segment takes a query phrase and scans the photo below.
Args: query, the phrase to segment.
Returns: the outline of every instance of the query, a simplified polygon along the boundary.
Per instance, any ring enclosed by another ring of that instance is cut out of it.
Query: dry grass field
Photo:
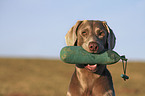
[[[71,76],[74,70],[74,65],[72,65],[66,64],[59,60],[36,59],[15,59],[1,58],[0,61],[0,96],[65,96],[66,92],[67,91]],[[130,79],[126,81],[122,81],[124,80],[119,76],[123,73],[122,69],[122,65],[119,61],[119,63],[112,65],[108,66],[113,78],[116,95],[117,96],[145,96],[145,62],[129,62],[128,64],[128,68],[127,73],[130,77]]]

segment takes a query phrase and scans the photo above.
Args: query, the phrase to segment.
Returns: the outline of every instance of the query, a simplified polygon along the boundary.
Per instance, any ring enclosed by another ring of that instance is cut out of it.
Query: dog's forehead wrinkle
[[[100,29],[104,29],[104,27],[102,21],[94,21],[90,20],[92,21],[86,20],[80,25],[81,29],[85,29],[86,28],[90,29],[94,31],[97,29],[95,28],[102,30]]]
[[[88,23],[82,23],[80,26],[81,29],[88,29],[86,28],[91,29],[93,28],[93,27],[91,23],[87,22]]]
[[[102,28],[105,26],[103,26],[103,22],[102,21],[98,21],[88,20],[84,20],[82,24],[79,26],[85,26],[83,27],[90,26],[91,28],[95,27]]]
[[[84,26],[82,27],[82,31],[87,31],[85,30],[90,31],[90,29],[92,29],[90,25],[86,26]]]

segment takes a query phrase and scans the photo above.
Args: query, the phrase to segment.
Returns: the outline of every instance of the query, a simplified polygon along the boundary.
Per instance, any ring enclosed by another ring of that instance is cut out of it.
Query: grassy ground
[[[71,76],[74,70],[74,65],[65,64],[59,60],[54,60],[34,59],[9,59],[1,58],[0,61],[0,96],[65,96],[66,92],[67,91]],[[145,68],[145,62],[129,62],[128,64],[128,68],[127,73],[130,77],[130,79],[126,81],[122,81],[124,80],[120,77],[120,74],[122,74],[122,64],[120,63],[114,65],[108,66],[113,78],[116,95],[117,96],[144,96],[145,94]]]

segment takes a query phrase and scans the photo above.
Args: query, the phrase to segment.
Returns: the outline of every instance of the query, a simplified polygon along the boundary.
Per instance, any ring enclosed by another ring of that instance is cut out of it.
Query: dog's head
[[[115,44],[115,40],[116,40],[115,36],[113,32],[110,28],[105,21],[100,21],[96,20],[98,21],[92,20],[85,20],[83,21],[77,21],[77,22],[68,32],[65,37],[67,46],[81,46],[87,51],[91,53],[96,53],[98,54],[107,50],[112,50],[114,48]]]

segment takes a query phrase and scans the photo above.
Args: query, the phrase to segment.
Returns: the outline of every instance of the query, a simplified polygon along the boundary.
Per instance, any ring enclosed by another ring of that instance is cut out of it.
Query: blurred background
[[[121,63],[109,67],[113,75],[117,96],[144,96],[145,88],[140,87],[145,85],[143,82],[145,72],[143,68],[145,67],[145,50],[145,33],[144,29],[145,25],[145,0],[70,0],[29,0],[0,0],[0,86],[0,96],[65,96],[69,83],[72,74],[74,69],[74,65],[68,65],[59,60],[59,54],[62,47],[66,46],[65,41],[65,35],[70,28],[79,20],[98,20],[107,21],[108,25],[113,29],[117,39],[115,49],[120,55],[125,55],[129,59],[128,70],[128,74],[131,75],[131,79],[129,81],[125,82],[117,75],[122,73],[122,68]],[[114,70],[118,68],[121,70]]]

